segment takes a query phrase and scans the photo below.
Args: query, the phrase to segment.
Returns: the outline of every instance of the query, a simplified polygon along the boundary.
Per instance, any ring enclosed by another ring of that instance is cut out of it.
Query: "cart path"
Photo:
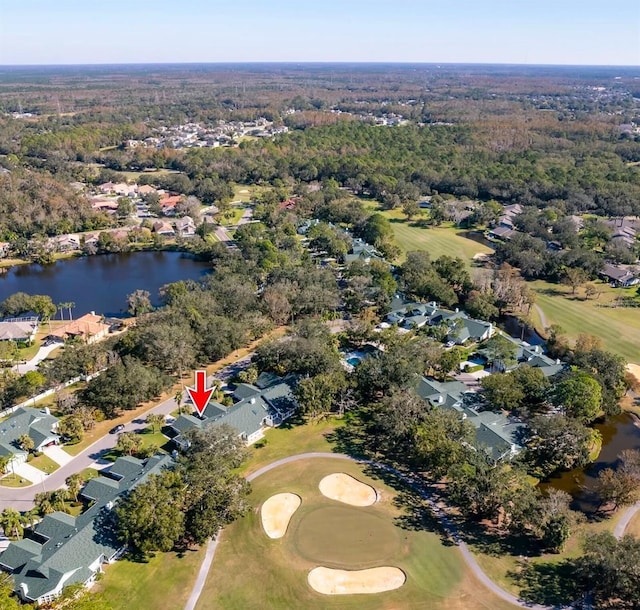
[[[350,460],[355,462],[372,466],[392,473],[400,478],[417,492],[428,504],[434,514],[439,520],[444,530],[452,539],[458,547],[466,564],[474,576],[487,588],[498,597],[514,605],[531,610],[552,610],[549,607],[527,603],[500,587],[488,577],[480,567],[467,545],[461,538],[456,527],[447,517],[418,479],[401,472],[390,466],[369,460],[355,458],[346,454],[319,452],[309,452],[295,455],[280,459],[257,470],[246,476],[247,481],[251,482],[270,471],[281,466],[302,460],[313,459],[327,459]],[[195,610],[199,598],[201,594],[219,542],[220,532],[216,537],[208,542],[205,558],[202,563],[195,583],[184,610]]]

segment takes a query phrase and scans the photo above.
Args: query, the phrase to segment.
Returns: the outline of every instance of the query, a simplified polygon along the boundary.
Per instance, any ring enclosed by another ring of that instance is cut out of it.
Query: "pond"
[[[596,461],[585,469],[579,468],[560,473],[541,484],[541,488],[552,487],[563,490],[571,494],[574,499],[572,508],[588,514],[594,513],[599,508],[599,499],[593,490],[598,473],[605,468],[615,469],[618,461],[617,456],[625,449],[640,449],[640,419],[630,413],[622,413],[594,426],[602,435],[602,450]]]
[[[0,274],[0,301],[17,292],[49,295],[55,304],[66,302],[75,302],[74,318],[92,311],[108,316],[119,316],[127,311],[126,296],[137,289],[149,290],[153,305],[160,305],[159,290],[165,284],[187,279],[198,280],[211,271],[211,265],[197,260],[185,253],[161,251],[157,252],[139,252],[101,255],[61,260],[52,265],[42,266],[34,264],[15,266]]]

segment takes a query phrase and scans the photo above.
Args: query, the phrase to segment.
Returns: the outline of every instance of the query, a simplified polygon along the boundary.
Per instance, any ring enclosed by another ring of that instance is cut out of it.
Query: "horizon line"
[[[528,63],[498,61],[494,62],[450,61],[369,60],[350,60],[235,60],[213,61],[140,61],[112,62],[73,63],[69,62],[57,63],[22,63],[0,64],[0,69],[9,68],[76,67],[125,66],[181,66],[232,65],[374,65],[418,65],[441,66],[494,66],[517,67],[581,67],[614,68],[640,68],[640,64],[558,63]]]

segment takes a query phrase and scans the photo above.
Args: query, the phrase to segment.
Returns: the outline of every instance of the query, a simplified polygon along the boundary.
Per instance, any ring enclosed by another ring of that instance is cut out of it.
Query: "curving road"
[[[448,518],[427,491],[417,477],[413,477],[399,471],[390,466],[369,460],[363,460],[344,454],[317,452],[312,452],[290,456],[276,461],[259,469],[246,477],[249,482],[278,467],[301,460],[312,459],[330,459],[349,460],[368,465],[393,473],[414,489],[428,504],[432,511],[438,518],[445,532],[449,535],[459,548],[464,560],[471,571],[480,582],[499,598],[514,605],[531,610],[551,610],[551,608],[524,602],[514,595],[504,590],[491,580],[482,570],[466,544],[461,538],[456,527]],[[210,540],[207,546],[206,554],[190,596],[184,610],[194,610],[201,594],[218,544],[220,533],[215,540]]]

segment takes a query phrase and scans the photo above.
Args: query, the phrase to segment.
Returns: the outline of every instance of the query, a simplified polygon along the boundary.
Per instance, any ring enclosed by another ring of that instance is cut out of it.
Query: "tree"
[[[22,434],[18,439],[18,446],[25,451],[29,452],[33,450],[35,446],[33,439],[27,434]]]
[[[116,215],[119,219],[125,219],[131,216],[135,208],[130,198],[124,196],[118,198],[117,202],[117,206]]]
[[[630,535],[625,535],[618,541],[610,532],[600,532],[585,538],[583,545],[583,555],[576,560],[576,576],[583,590],[591,593],[593,606],[600,608],[640,608],[640,588],[638,584],[638,565],[640,565],[640,540]]]
[[[403,208],[403,212],[407,218],[410,222],[415,216],[419,215],[421,210],[418,202],[411,200],[404,203]]]
[[[80,473],[75,473],[66,478],[65,482],[67,486],[69,494],[73,497],[75,502],[78,502],[78,495],[84,483],[84,479]]]
[[[347,382],[346,377],[342,371],[338,371],[307,378],[301,380],[295,390],[296,397],[301,409],[301,412],[310,418],[315,419],[326,415],[334,410],[335,402],[337,394],[346,386]]]
[[[610,468],[606,468],[601,471],[598,474],[594,490],[600,498],[600,507],[612,504],[614,512],[621,506],[632,504],[640,498],[640,479],[627,472],[623,469],[614,470]]]
[[[34,503],[40,515],[44,516],[51,513],[55,511],[55,509],[52,503],[51,496],[51,492],[42,492],[36,494],[34,498]]]
[[[2,572],[0,575],[0,607],[4,610],[23,610],[24,606],[20,602],[13,590],[15,585],[13,578],[10,574]]]
[[[577,288],[582,285],[587,281],[588,277],[586,273],[582,268],[578,267],[567,267],[564,271],[562,280],[564,284],[569,285],[572,289],[572,294],[575,295]]]
[[[474,432],[470,423],[460,418],[457,412],[436,408],[430,408],[416,426],[413,434],[416,459],[421,469],[427,470],[434,478],[439,478],[445,475],[454,465],[461,464],[466,460],[469,452],[469,447],[473,444]]]
[[[496,334],[485,343],[483,347],[488,361],[491,365],[492,371],[500,370],[504,370],[516,362],[516,358],[517,348],[514,342],[507,339],[500,334]]]
[[[202,429],[193,429],[186,433],[190,446],[187,451],[179,457],[177,469],[186,487],[184,511],[185,517],[185,536],[188,542],[199,544],[216,535],[219,529],[245,513],[249,507],[247,500],[249,485],[244,478],[238,475],[235,470],[242,462],[246,454],[244,443],[234,428],[224,424],[217,426],[209,426]]]
[[[589,462],[590,450],[598,433],[578,420],[558,414],[536,416],[531,419],[524,438],[524,444],[526,448],[525,459],[535,477],[545,478],[557,470],[567,470],[585,465]]]
[[[117,521],[117,531],[119,539],[144,556],[153,551],[170,551],[185,534],[185,515],[184,511],[185,493],[185,483],[179,473],[171,471],[164,471],[159,474],[150,476],[147,481],[135,487],[119,501],[114,510]]]
[[[67,415],[60,419],[58,426],[58,433],[62,436],[66,438],[72,443],[76,443],[82,440],[84,433],[84,427],[82,419],[74,414],[72,415]]]
[[[150,299],[150,292],[145,290],[140,290],[138,289],[127,296],[128,312],[135,317],[142,314],[147,313],[153,310]]]
[[[152,426],[153,433],[160,429],[164,425],[165,421],[164,415],[157,413],[150,413],[146,418],[146,422]]]
[[[122,453],[125,453],[131,456],[141,448],[142,444],[142,438],[134,432],[124,432],[120,434],[119,433],[116,445],[116,449]]]
[[[12,508],[5,508],[0,515],[0,524],[6,536],[14,540],[21,538],[23,534],[23,521],[20,512]]]
[[[597,380],[587,373],[582,371],[574,371],[567,374],[556,386],[555,397],[556,404],[563,407],[566,415],[580,420],[587,423],[592,421],[601,413],[602,397],[602,389]]]
[[[491,406],[498,409],[510,411],[518,410],[521,406],[525,396],[524,392],[518,384],[514,382],[512,373],[497,373],[482,378],[481,383],[483,389],[486,397]]]

